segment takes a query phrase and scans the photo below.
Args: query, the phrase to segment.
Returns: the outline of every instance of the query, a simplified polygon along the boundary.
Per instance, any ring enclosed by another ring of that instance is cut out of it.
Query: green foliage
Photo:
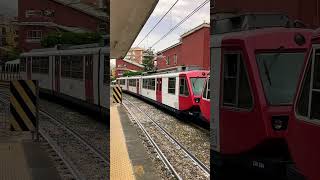
[[[41,40],[41,45],[46,48],[53,47],[58,44],[64,44],[79,45],[84,44],[99,43],[102,41],[102,37],[100,34],[96,33],[82,33],[64,32],[60,33],[54,32],[56,33],[51,33],[47,36]]]
[[[144,71],[150,71],[154,70],[154,54],[152,50],[150,49],[146,50],[144,53],[145,55],[143,57],[142,63],[144,66]]]
[[[123,74],[124,77],[128,76],[127,77],[133,76],[137,76],[142,74],[142,72],[141,71],[133,72],[129,71],[125,71]]]
[[[9,51],[7,53],[8,57],[7,55],[8,61],[9,61],[17,59],[20,57],[20,51],[18,49],[14,48]]]

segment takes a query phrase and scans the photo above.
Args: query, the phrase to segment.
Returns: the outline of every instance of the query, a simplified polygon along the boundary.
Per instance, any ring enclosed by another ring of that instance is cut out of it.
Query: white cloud
[[[180,0],[167,15],[162,21],[151,33],[139,46],[141,47],[148,48],[157,41],[172,28],[189,14],[205,0]],[[179,42],[180,35],[193,28],[205,22],[210,23],[210,4],[208,3],[198,11],[192,16],[156,45],[153,48],[157,51],[164,49],[175,43]],[[169,9],[175,2],[175,0],[159,0],[158,4],[138,36],[133,45],[134,48],[145,36],[153,27],[159,20]]]

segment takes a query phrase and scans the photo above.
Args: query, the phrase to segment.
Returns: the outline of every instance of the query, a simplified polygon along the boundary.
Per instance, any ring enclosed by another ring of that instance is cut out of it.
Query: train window
[[[26,58],[21,58],[20,63],[20,71],[22,72],[26,72]]]
[[[150,84],[149,89],[154,90],[155,90],[155,79],[153,78],[150,79]]]
[[[203,96],[202,97],[206,99],[207,98],[207,94],[208,86],[206,85],[208,85],[207,81],[204,87],[203,94]]]
[[[180,80],[180,95],[189,96],[188,86],[187,85],[186,78],[184,77],[183,76]]]
[[[125,85],[125,79],[120,79],[119,82],[120,85]]]
[[[318,49],[315,55],[315,59],[313,65],[313,86],[311,94],[311,103],[310,118],[320,120],[320,82],[320,77],[319,79],[320,73],[320,52]]]
[[[308,117],[308,113],[309,99],[310,86],[311,72],[311,64],[308,64],[308,66],[306,72],[307,73],[303,82],[301,94],[299,100],[297,104],[297,113],[302,116],[307,117]],[[310,56],[310,58],[309,62],[311,62],[312,56]]]
[[[175,94],[176,78],[175,77],[173,78],[168,78],[168,93],[173,94]]]
[[[61,76],[63,77],[70,78],[83,79],[83,56],[61,56]]]
[[[48,74],[49,70],[49,57],[32,57],[32,71],[33,73]]]
[[[304,61],[305,53],[303,52],[288,53],[282,52],[272,52],[268,53],[258,53],[256,56],[257,62],[264,91],[266,98],[269,104],[273,105],[277,105],[292,104],[299,77]],[[284,68],[286,71],[286,73],[283,73]]]
[[[210,78],[208,78],[208,82],[207,91],[207,99],[210,99]]]
[[[109,57],[106,56],[106,53],[104,56],[104,82],[105,84],[109,84],[110,78],[110,68]]]
[[[207,79],[203,78],[198,78],[192,77],[194,78],[190,78],[190,79],[192,90],[194,94],[194,95],[199,96],[201,95],[205,81]]]
[[[225,106],[239,108],[243,108],[247,109],[251,107],[252,105],[252,98],[249,86],[246,69],[245,69],[242,58],[240,53],[229,53],[224,55],[224,70],[223,68],[224,73],[223,74],[224,78],[223,83],[223,105]]]
[[[129,83],[128,81],[129,85],[130,86],[131,86],[135,87],[136,85],[136,79],[129,79]]]

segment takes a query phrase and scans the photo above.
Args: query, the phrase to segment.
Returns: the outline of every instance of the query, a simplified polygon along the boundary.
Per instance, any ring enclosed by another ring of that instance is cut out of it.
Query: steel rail
[[[142,113],[150,120],[161,130],[175,143],[186,153],[191,160],[195,163],[208,175],[210,175],[210,168],[209,168],[197,158],[189,151],[180,143],[166,130],[161,126],[147,114],[143,111],[137,106],[134,105],[131,101],[126,98],[123,98],[127,101],[133,106],[139,110]]]
[[[171,171],[177,179],[182,180],[182,179],[175,169],[169,161],[165,156],[164,154],[152,138],[151,136],[144,127],[141,123],[133,114],[133,113],[128,106],[123,103],[122,104],[127,110],[131,116],[133,118],[140,128],[144,133],[148,139],[149,141],[155,149],[159,155],[162,161],[166,166],[167,168],[171,170]]]

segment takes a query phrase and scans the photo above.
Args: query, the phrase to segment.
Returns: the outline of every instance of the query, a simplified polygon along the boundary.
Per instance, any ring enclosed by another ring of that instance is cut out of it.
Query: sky
[[[17,11],[18,7],[17,6],[18,0],[0,0],[0,15],[6,15],[13,16],[17,16]]]
[[[197,7],[206,0],[179,0],[177,4],[173,8],[151,33],[138,47],[147,48],[151,46],[183,19]],[[198,11],[191,17],[182,24],[165,38],[152,48],[156,52],[164,49],[180,41],[180,35],[205,22],[210,23],[210,3],[208,3]],[[154,26],[160,19],[170,8],[174,4],[176,0],[159,0],[159,1],[153,12],[139,34],[132,46],[132,47],[136,47],[136,46]]]
[[[171,10],[157,26],[149,35],[139,46],[146,49],[153,45],[157,41],[171,29],[201,4],[206,0],[179,0],[175,6]],[[181,35],[186,32],[199,25],[203,23],[203,22],[210,23],[210,3],[208,3],[204,6],[192,16],[172,32],[165,38],[161,40],[158,44],[151,48],[156,52],[160,51],[174,44],[178,43]],[[146,35],[155,25],[160,19],[170,8],[174,4],[176,0],[159,0],[159,1],[153,12],[140,32],[132,46],[135,47]],[[111,66],[114,67],[115,65],[115,60],[111,60]]]

